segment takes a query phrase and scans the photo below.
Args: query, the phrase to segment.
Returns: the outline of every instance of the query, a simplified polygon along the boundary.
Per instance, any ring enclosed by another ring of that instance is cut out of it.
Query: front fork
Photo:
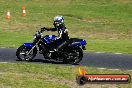
[[[29,55],[32,51],[38,44],[40,41],[40,39],[31,49],[26,55]]]

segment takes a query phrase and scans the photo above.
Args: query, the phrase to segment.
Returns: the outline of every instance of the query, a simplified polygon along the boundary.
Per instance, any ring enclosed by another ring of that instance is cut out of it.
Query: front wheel
[[[63,62],[66,63],[73,64],[77,64],[82,60],[83,56],[83,52],[81,48],[79,47],[75,48],[74,48],[69,51],[66,52],[68,53],[64,53],[67,55],[63,55],[67,57],[65,58],[64,58]]]
[[[35,47],[27,56],[27,53],[32,49],[27,47],[26,47],[23,45],[19,47],[16,52],[16,55],[18,59],[16,60],[23,61],[21,60],[30,61],[36,56],[37,52],[37,48]]]

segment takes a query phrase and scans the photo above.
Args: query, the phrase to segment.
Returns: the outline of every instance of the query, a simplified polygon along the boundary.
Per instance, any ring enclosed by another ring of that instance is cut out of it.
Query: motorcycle
[[[17,50],[16,52],[17,60],[21,61],[25,60],[23,61],[30,61],[34,60],[34,58],[39,50],[40,55],[41,54],[43,54],[44,58],[45,59],[49,60],[62,61],[63,63],[72,64],[77,64],[82,60],[83,56],[83,50],[86,50],[85,45],[86,45],[86,41],[82,39],[74,38],[70,38],[68,41],[67,45],[65,47],[58,51],[54,51],[53,48],[53,46],[57,45],[58,47],[61,43],[61,41],[59,40],[55,42],[54,43],[54,39],[58,36],[52,35],[45,35],[45,36],[41,33],[45,31],[45,29],[44,28],[40,28],[40,30],[35,33],[33,42],[31,43],[25,43],[20,46]]]

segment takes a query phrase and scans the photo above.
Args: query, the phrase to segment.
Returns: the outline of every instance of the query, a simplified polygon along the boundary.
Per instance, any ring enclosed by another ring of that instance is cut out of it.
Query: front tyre
[[[27,55],[27,53],[32,49],[27,47],[26,47],[23,45],[19,47],[16,52],[17,60],[20,61],[24,60],[25,61],[29,61],[34,60],[32,59],[36,56],[37,52],[37,48],[36,47],[32,50],[30,54]]]

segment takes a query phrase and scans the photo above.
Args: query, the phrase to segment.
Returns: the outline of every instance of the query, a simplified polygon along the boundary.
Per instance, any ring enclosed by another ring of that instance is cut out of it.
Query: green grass
[[[37,31],[36,26],[40,25],[48,27],[52,27],[53,17],[57,15],[63,15],[65,18],[65,23],[69,30],[69,33],[71,37],[76,37],[83,38],[87,40],[87,51],[102,52],[113,52],[128,53],[132,53],[131,48],[132,50],[132,41],[131,43],[132,37],[132,29],[131,31],[132,25],[131,27],[132,20],[131,15],[132,17],[132,4],[131,0],[78,0],[48,0],[33,0],[35,1],[30,0],[26,1],[22,0],[15,0],[11,1],[1,0],[0,3],[0,12],[1,10],[0,17],[0,38],[1,42],[0,43],[0,47],[15,47],[15,48],[19,47],[22,43],[27,42],[31,42],[32,40],[32,35],[35,33],[36,29]],[[21,10],[22,6],[26,6],[27,16],[22,18],[21,14]],[[9,21],[5,19],[5,15],[8,10],[11,12],[11,20]]]
[[[14,1],[1,0],[0,3],[0,12],[1,10],[0,17],[0,38],[1,42],[0,43],[0,47],[15,47],[15,48],[19,47],[22,43],[30,41],[31,43],[32,37],[36,30],[36,26],[40,25],[48,27],[52,27],[53,17],[59,14],[59,15],[63,15],[65,18],[65,23],[69,30],[69,33],[71,37],[76,37],[83,38],[87,40],[88,45],[86,46],[88,50],[86,51],[95,52],[111,52],[128,53],[132,53],[131,49],[132,47],[132,32],[131,27],[132,29],[132,1],[130,0],[77,0],[59,0],[55,1],[51,0],[31,0],[25,1],[27,0],[12,0]],[[22,6],[26,6],[27,16],[22,18],[21,14],[21,10]],[[8,10],[11,12],[11,19],[12,20],[8,21],[5,19],[5,15]]]
[[[75,81],[76,76],[78,73],[78,66],[66,66],[62,65],[44,64],[40,64],[22,63],[1,63],[0,66],[0,87],[4,88],[8,87],[15,88],[72,88],[70,87],[75,88],[78,86]],[[120,71],[115,70],[111,70],[107,69],[103,70],[100,70],[96,68],[86,67],[83,68],[86,69],[87,74],[128,74],[132,75],[132,73],[131,71],[123,70],[118,70]],[[98,86],[101,88],[106,88],[113,85],[109,84],[94,84],[96,85],[91,84],[87,84],[83,86],[85,87],[83,88],[87,87],[91,88],[94,87],[94,88]],[[130,84],[113,84],[114,88],[131,88],[132,86],[131,82]]]
[[[131,47],[132,49],[132,41],[128,40],[101,40],[95,39],[97,40],[88,40],[87,39],[88,43],[86,47],[88,52],[98,52],[96,51],[100,52],[104,52],[115,53],[117,53],[132,54]]]
[[[16,48],[25,42],[32,42],[32,36],[36,30],[36,26],[40,25],[48,27],[52,27],[53,17],[59,14],[65,16],[65,23],[69,31],[70,36],[73,37],[83,38],[87,40],[87,51],[92,52],[109,52],[116,53],[114,52],[124,53],[128,53],[132,54],[132,29],[131,31],[132,25],[132,0],[56,0],[17,0],[1,0],[0,3],[0,47],[5,47]],[[75,82],[75,77],[77,73],[77,68],[79,67],[73,66],[68,66],[45,64],[37,64],[17,63],[19,64],[13,63],[4,64],[0,63],[0,87],[5,88],[38,88],[36,87],[43,88],[67,88],[72,87],[76,88],[77,86]],[[101,70],[94,68],[84,67],[89,74],[95,73],[100,74],[128,74],[132,75],[132,72],[124,70],[114,71],[116,70]],[[111,87],[124,88],[131,88],[132,84],[113,84],[113,86],[109,84],[97,84],[93,85],[89,84],[84,87],[92,87],[93,88],[97,86],[103,88]],[[21,14],[21,10],[22,6],[26,6],[27,16],[22,18]],[[11,12],[11,20],[9,21],[5,19],[5,15],[8,10]],[[53,34],[49,32],[45,34]]]

